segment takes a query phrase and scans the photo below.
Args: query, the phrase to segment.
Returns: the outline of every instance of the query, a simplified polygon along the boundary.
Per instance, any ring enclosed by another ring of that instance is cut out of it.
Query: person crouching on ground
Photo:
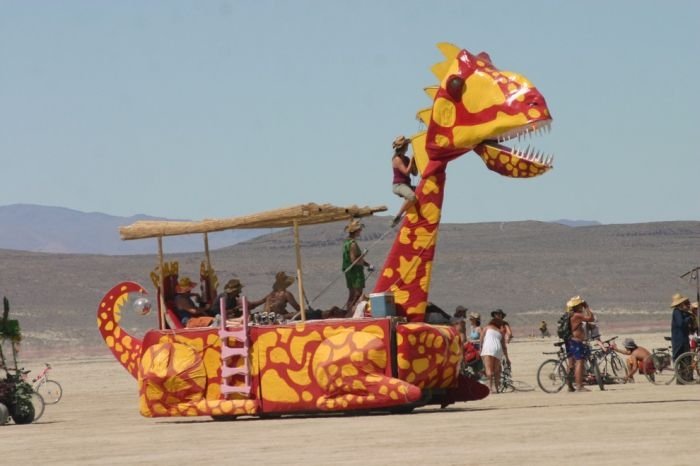
[[[503,334],[503,320],[501,316],[503,312],[499,310],[491,313],[492,319],[482,330],[480,343],[482,360],[484,364],[485,373],[489,383],[489,387],[492,391],[497,390],[501,375],[501,359],[505,359],[508,364],[509,360],[507,349],[507,344]]]
[[[651,354],[646,348],[638,346],[632,338],[626,338],[623,343],[624,349],[617,348],[616,344],[611,346],[615,352],[629,356],[626,361],[628,373],[626,377],[626,381],[634,382],[633,376],[638,370],[640,374],[654,373],[654,368],[653,361],[649,357]]]
[[[577,391],[590,391],[583,386],[584,369],[585,359],[589,356],[590,350],[585,341],[586,337],[583,322],[593,322],[595,318],[587,303],[579,296],[573,296],[567,303],[567,309],[570,314],[569,319],[572,337],[566,342],[566,346],[569,362],[569,367],[574,366],[574,378]]]
[[[414,171],[415,162],[413,158],[409,159],[406,153],[411,140],[403,136],[399,136],[391,143],[394,150],[392,158],[393,180],[393,185],[392,192],[398,196],[404,199],[402,206],[392,221],[392,228],[397,225],[408,208],[416,202],[416,196],[412,185],[410,176]]]

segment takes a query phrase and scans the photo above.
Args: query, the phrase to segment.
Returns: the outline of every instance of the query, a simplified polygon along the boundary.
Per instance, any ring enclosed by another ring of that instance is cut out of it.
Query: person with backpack
[[[563,338],[566,343],[566,347],[568,358],[569,368],[574,367],[574,375],[576,391],[590,391],[583,386],[584,366],[586,358],[590,355],[590,349],[586,342],[586,334],[584,328],[584,322],[594,322],[595,316],[584,299],[579,296],[574,296],[566,303],[570,335],[568,339]]]

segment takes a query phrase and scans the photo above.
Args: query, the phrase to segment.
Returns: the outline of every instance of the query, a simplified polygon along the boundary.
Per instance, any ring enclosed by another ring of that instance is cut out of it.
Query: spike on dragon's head
[[[446,163],[471,150],[481,156],[488,168],[504,176],[526,178],[540,175],[552,168],[552,158],[529,148],[525,150],[511,149],[499,143],[506,140],[548,129],[552,119],[544,98],[534,86],[522,75],[497,69],[486,52],[474,55],[451,44],[443,43],[437,45],[445,57],[444,61],[433,66],[432,70],[439,80],[439,85],[427,88],[426,92],[433,100],[433,107],[418,111],[418,117],[428,126],[426,131],[412,137],[412,143],[419,171],[425,176],[437,170],[444,169]]]

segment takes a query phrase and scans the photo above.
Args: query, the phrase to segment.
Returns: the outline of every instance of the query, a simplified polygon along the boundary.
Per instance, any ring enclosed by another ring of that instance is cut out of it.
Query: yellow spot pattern
[[[435,100],[432,116],[433,120],[436,124],[445,128],[450,128],[455,124],[456,118],[456,109],[453,102],[440,97]]]

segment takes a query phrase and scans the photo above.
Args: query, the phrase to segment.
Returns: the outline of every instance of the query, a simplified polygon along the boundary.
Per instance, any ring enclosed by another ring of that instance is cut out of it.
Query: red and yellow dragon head
[[[552,167],[552,158],[530,148],[523,150],[509,148],[499,143],[514,138],[520,138],[549,128],[551,116],[543,95],[523,76],[512,72],[500,71],[493,65],[489,56],[484,52],[474,55],[451,44],[443,43],[437,45],[445,57],[444,61],[433,66],[432,70],[439,80],[439,85],[426,88],[426,92],[433,100],[432,107],[419,111],[417,117],[427,125],[427,130],[413,137],[412,144],[418,168],[424,178],[434,173],[444,170],[447,162],[471,150],[480,155],[489,169],[505,176],[517,178],[527,178],[542,174]]]

